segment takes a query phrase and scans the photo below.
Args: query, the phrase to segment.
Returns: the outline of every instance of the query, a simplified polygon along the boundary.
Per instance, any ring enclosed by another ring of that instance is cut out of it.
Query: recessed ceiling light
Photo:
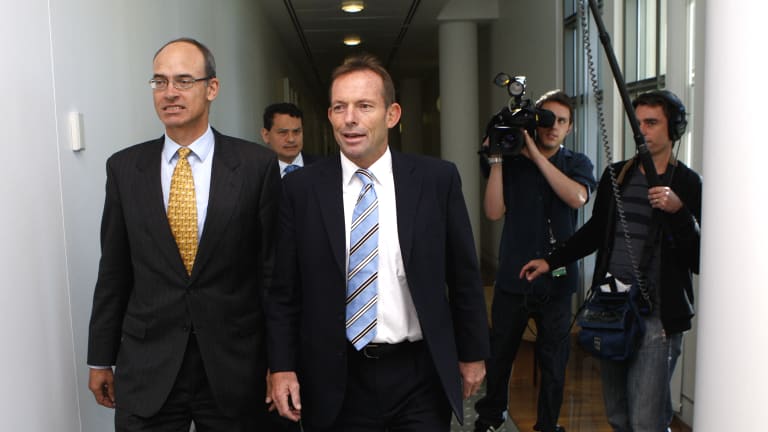
[[[346,0],[342,1],[341,8],[344,12],[351,13],[357,13],[363,10],[365,6],[363,0]]]
[[[361,38],[357,35],[347,35],[343,40],[344,45],[349,46],[356,46],[360,44],[361,42]]]

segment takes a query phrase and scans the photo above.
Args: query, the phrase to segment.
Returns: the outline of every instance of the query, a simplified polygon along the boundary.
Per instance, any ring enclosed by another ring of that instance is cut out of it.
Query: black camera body
[[[521,76],[511,77],[504,73],[499,73],[493,81],[498,85],[506,88],[511,97],[508,106],[504,107],[492,117],[486,127],[485,134],[489,141],[489,145],[480,151],[488,155],[514,156],[519,154],[525,146],[525,139],[522,131],[526,130],[533,139],[537,140],[536,131],[537,127],[553,127],[555,120],[555,115],[550,111],[535,107],[530,99],[524,99],[525,89],[525,77]]]

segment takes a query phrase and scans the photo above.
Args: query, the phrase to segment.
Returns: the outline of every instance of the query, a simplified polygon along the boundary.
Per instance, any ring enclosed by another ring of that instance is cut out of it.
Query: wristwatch
[[[504,162],[503,161],[503,157],[499,155],[492,155],[487,158],[488,163],[491,165],[492,165]]]

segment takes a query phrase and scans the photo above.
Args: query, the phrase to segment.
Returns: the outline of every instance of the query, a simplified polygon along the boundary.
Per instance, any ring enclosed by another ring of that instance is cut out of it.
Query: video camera
[[[536,127],[553,127],[555,120],[555,116],[551,111],[535,107],[530,99],[524,99],[526,87],[526,76],[511,77],[502,71],[494,79],[494,83],[501,87],[506,87],[511,98],[507,106],[503,108],[491,118],[486,128],[485,135],[489,140],[489,146],[481,148],[481,153],[488,155],[514,156],[519,154],[525,145],[525,141],[522,129],[526,130],[531,137],[536,141]]]

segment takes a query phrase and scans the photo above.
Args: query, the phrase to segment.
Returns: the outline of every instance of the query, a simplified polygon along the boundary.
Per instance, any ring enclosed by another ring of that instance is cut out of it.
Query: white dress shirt
[[[197,206],[198,242],[202,235],[207,212],[207,206],[209,198],[212,165],[215,139],[210,125],[206,132],[187,147],[192,151],[188,157],[193,176]],[[170,195],[170,187],[172,175],[178,161],[178,149],[182,147],[166,135],[162,152],[161,173],[161,181],[165,208],[167,212]]]
[[[377,319],[376,335],[372,342],[383,343],[397,343],[407,340],[412,341],[421,340],[423,336],[406,277],[399,241],[397,221],[397,212],[391,153],[388,147],[385,154],[367,169],[374,176],[374,187],[379,203],[379,257],[378,280]],[[363,184],[354,173],[360,168],[341,153],[343,201],[344,205],[347,259],[348,268],[350,228],[354,208]]]
[[[281,178],[285,176],[285,168],[289,165],[295,165],[300,167],[304,167],[303,157],[301,152],[299,152],[299,153],[293,161],[289,163],[283,162],[284,161],[278,159],[279,167]]]

